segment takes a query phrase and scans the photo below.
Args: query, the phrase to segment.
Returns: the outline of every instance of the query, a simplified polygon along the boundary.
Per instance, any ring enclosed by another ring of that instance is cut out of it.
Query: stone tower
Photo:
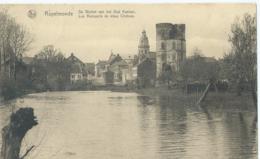
[[[139,41],[138,50],[139,63],[145,59],[148,58],[150,58],[150,49],[148,37],[147,37],[145,29],[144,31],[143,29],[142,34]]]
[[[179,71],[180,66],[183,61],[185,60],[186,56],[186,50],[185,29],[185,24],[174,24],[174,25],[170,23],[160,23],[156,24],[156,75],[157,79],[162,74],[163,68],[166,64],[171,66],[172,70],[177,71]]]

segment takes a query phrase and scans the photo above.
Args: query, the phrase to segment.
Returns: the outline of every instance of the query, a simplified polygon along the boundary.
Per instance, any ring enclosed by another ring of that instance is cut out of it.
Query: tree
[[[229,40],[231,44],[231,50],[230,54],[234,56],[233,61],[236,73],[238,77],[238,81],[244,80],[248,82],[250,84],[251,88],[252,97],[255,105],[257,108],[257,99],[256,84],[257,76],[256,78],[257,68],[257,64],[256,45],[257,41],[256,30],[256,15],[251,15],[246,13],[241,20],[238,17],[236,20],[232,25],[231,28],[231,32],[229,36]],[[238,82],[238,87],[241,83],[242,82]]]
[[[15,18],[11,17],[8,13],[7,11],[1,11],[0,14],[0,47],[4,49],[7,47],[11,48],[11,50],[4,50],[9,54],[14,54],[14,67],[13,71],[14,77],[15,80],[16,78],[16,62],[23,56],[25,52],[29,50],[30,45],[33,41],[33,39],[31,35],[24,26],[21,25],[16,22]]]
[[[60,55],[62,54],[61,52],[52,45],[46,45],[48,46],[44,46],[42,50],[36,55],[37,57],[37,59],[44,60],[45,62],[52,63],[58,61],[59,58],[60,60]],[[58,54],[59,56],[57,56]]]
[[[218,78],[219,66],[218,62],[215,58],[211,57],[204,57],[204,56],[201,51],[197,48],[196,47],[193,51],[193,55],[185,60],[180,69],[180,73],[185,82],[192,81],[202,81],[202,82],[211,80],[215,80]]]
[[[31,34],[27,31],[25,27],[20,24],[16,22],[15,18],[11,17],[6,10],[1,10],[0,13],[0,64],[1,62],[0,69],[0,95],[4,96],[6,99],[13,98],[22,94],[24,90],[28,88],[25,81],[29,81],[20,79],[28,79],[27,74],[24,68],[20,67],[22,62],[21,59],[24,54],[28,49],[33,40]],[[17,75],[18,77],[19,80],[17,80]]]
[[[227,54],[225,53],[222,59],[219,60],[220,64],[220,68],[219,77],[222,79],[226,79],[231,82],[233,83],[237,78],[237,74],[234,66],[234,55],[232,54]]]
[[[34,63],[33,61],[36,72],[35,70],[34,76],[40,83],[44,83],[44,84],[46,88],[55,89],[60,89],[64,86],[67,79],[68,71],[68,69],[66,59],[62,52],[54,47],[53,45],[46,45],[48,46],[44,46],[42,50],[36,55],[35,54]]]
[[[34,110],[31,108],[20,108],[19,110],[14,113],[12,113],[10,119],[9,124],[5,126],[2,130],[2,140],[1,155],[1,159],[24,159],[28,154],[35,146],[30,146],[32,147],[28,148],[24,155],[20,156],[20,151],[23,139],[29,130],[31,129],[38,124],[37,120],[34,114]]]

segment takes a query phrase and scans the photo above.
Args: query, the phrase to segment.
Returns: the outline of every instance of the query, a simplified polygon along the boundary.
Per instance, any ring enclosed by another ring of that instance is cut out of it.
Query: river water
[[[22,150],[21,154],[32,145],[37,145],[27,158],[36,159],[212,159],[250,159],[257,158],[257,129],[254,122],[255,118],[255,114],[251,111],[225,110],[217,108],[207,110],[194,106],[177,103],[167,96],[161,97],[150,97],[139,95],[135,93],[123,93],[99,91],[87,92],[54,92],[34,94],[28,95],[23,98],[5,104],[0,107],[0,128],[7,124],[10,113],[20,107],[33,107],[39,123],[40,124],[29,131],[23,141]]]

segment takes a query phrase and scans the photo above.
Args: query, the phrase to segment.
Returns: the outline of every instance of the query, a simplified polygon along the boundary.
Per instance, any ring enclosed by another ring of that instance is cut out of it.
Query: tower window
[[[161,45],[161,49],[165,49],[165,45],[162,41]]]

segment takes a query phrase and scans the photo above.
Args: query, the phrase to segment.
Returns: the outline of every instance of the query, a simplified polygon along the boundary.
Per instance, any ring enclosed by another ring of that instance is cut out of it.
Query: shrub
[[[0,81],[0,95],[3,96],[3,97],[5,100],[12,99],[18,96],[22,93],[22,91],[18,89],[16,84],[14,80],[9,79],[5,78],[1,78]]]

